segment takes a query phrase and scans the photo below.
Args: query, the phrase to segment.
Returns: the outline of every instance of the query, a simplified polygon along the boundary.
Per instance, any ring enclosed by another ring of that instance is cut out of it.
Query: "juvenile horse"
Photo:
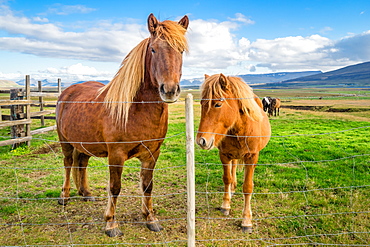
[[[142,205],[142,212],[146,220],[147,227],[153,231],[160,231],[162,228],[154,214],[151,194],[153,186],[153,171],[160,152],[160,147],[166,134],[168,125],[168,103],[176,102],[180,93],[179,83],[182,72],[182,53],[187,50],[187,43],[185,35],[189,22],[188,16],[184,16],[179,22],[167,21],[159,22],[152,13],[148,18],[148,29],[150,33],[150,37],[143,40],[125,57],[117,73],[110,83],[105,86],[98,82],[87,82],[71,86],[62,92],[58,101],[57,112],[57,121],[58,133],[64,156],[65,178],[60,198],[59,204],[65,205],[70,197],[70,173],[76,173],[73,177],[79,194],[87,200],[93,200],[88,185],[86,170],[90,156],[103,157],[108,157],[110,178],[109,183],[109,197],[107,206],[104,216],[106,223],[105,233],[111,237],[122,235],[115,218],[115,212],[117,201],[121,188],[121,178],[124,162],[129,159],[136,157],[141,161],[141,188],[143,192]]]
[[[276,116],[278,115],[279,117],[279,113],[281,105],[281,100],[278,98],[275,98],[271,99],[271,102],[268,109],[268,113],[269,117],[273,115]]]
[[[235,190],[237,184],[236,175],[236,167],[239,159],[244,165],[244,181],[242,190],[244,195],[244,205],[242,225],[243,232],[252,232],[252,213],[250,204],[253,191],[253,176],[260,152],[267,144],[270,138],[271,132],[269,120],[266,114],[263,110],[261,100],[255,95],[250,87],[238,77],[225,76],[222,74],[215,74],[217,75],[207,76],[202,86],[201,114],[201,118],[196,140],[198,145],[204,149],[210,149],[217,146],[219,152],[219,156],[223,166],[224,195],[221,210],[225,215],[229,215],[230,209],[231,197]]]
[[[269,107],[271,103],[272,98],[270,97],[265,97],[262,99],[263,109],[265,112],[268,111]]]

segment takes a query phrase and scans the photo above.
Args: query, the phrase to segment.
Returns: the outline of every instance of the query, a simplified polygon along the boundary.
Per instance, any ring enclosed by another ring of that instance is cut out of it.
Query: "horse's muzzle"
[[[207,139],[203,137],[199,137],[201,138],[197,138],[197,144],[203,149],[209,150],[209,149],[213,148],[214,138],[211,138],[207,143]]]
[[[173,85],[174,86],[170,86],[163,84],[161,84],[159,88],[159,90],[160,96],[163,101],[167,103],[173,103],[177,101],[180,95],[181,90],[179,84]]]

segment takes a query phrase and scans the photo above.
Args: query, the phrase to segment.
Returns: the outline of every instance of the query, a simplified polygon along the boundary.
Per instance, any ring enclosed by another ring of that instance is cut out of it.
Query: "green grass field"
[[[347,89],[311,90],[254,90],[259,97],[267,96],[280,97],[286,106],[310,105],[329,106],[336,109],[351,108],[356,110],[334,112],[282,108],[279,117],[271,117],[272,137],[268,145],[261,153],[254,180],[255,186],[252,207],[254,218],[254,233],[242,234],[240,225],[243,202],[241,188],[243,171],[238,172],[239,186],[232,200],[231,214],[226,217],[216,209],[222,204],[222,167],[218,158],[217,150],[205,151],[195,146],[196,176],[196,234],[197,246],[221,246],[326,245],[363,246],[370,244],[370,221],[369,217],[370,193],[370,142],[370,110],[357,110],[370,107],[369,91]],[[56,204],[63,182],[62,154],[55,131],[35,137],[30,148],[24,146],[12,151],[9,146],[0,148],[0,246],[72,246],[136,245],[147,246],[186,246],[186,149],[184,101],[170,105],[169,130],[155,172],[153,196],[155,211],[165,230],[158,233],[147,231],[140,212],[139,163],[136,159],[126,162],[122,178],[122,192],[118,201],[117,218],[124,236],[112,239],[105,235],[103,215],[107,201],[106,188],[109,176],[106,158],[92,158],[89,167],[90,186],[97,202],[83,202],[72,189],[73,200],[65,207]],[[194,105],[195,131],[199,125],[200,104],[196,99]],[[199,91],[193,90],[194,98],[199,100]],[[9,130],[1,129],[0,136],[5,136]],[[36,120],[32,129],[40,127]],[[357,95],[343,97],[344,93]],[[48,121],[47,125],[54,125],[53,121]]]

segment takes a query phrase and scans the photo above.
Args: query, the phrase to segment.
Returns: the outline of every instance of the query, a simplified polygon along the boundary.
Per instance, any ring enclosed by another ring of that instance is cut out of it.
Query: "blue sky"
[[[370,60],[370,0],[335,1],[327,0],[315,0],[299,1],[295,0],[225,1],[208,0],[204,1],[131,1],[68,1],[64,0],[56,1],[0,0],[0,80],[20,80],[27,74],[38,80],[61,78],[65,81],[92,80],[110,80],[117,70],[122,59],[134,46],[149,35],[146,26],[147,17],[152,12],[160,20],[179,20],[185,13],[190,19],[188,34],[190,53],[184,57],[183,78],[199,78],[205,74],[224,73],[230,75],[292,71],[320,70],[327,71]]]

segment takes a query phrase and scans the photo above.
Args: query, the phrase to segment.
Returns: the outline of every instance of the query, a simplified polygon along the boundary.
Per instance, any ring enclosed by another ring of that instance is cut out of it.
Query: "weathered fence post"
[[[187,227],[188,247],[195,247],[195,183],[194,150],[194,128],[193,105],[193,98],[192,94],[188,94],[185,101],[186,113],[186,149],[187,157],[186,155],[187,161]]]
[[[31,100],[31,96],[30,79],[30,75],[26,75],[25,81],[26,93],[26,97],[27,101],[29,101]],[[31,121],[31,105],[29,102],[26,106],[27,120]],[[31,123],[27,123],[29,124],[26,124],[26,135],[27,137],[31,136]],[[31,140],[27,141],[27,145],[30,146],[31,144]]]
[[[22,105],[11,105],[10,110],[10,115],[9,119],[12,121],[19,120],[24,118],[24,106]],[[14,139],[18,138],[23,137],[25,136],[24,129],[24,124],[20,124],[22,125],[15,125],[11,127],[11,138]],[[23,98],[23,94],[22,89],[18,88],[14,89],[10,89],[10,100],[22,100]],[[18,147],[22,143],[16,143],[12,144],[12,149],[14,149]]]
[[[40,107],[40,111],[43,111],[44,109],[43,97],[41,95],[39,98]],[[38,81],[38,90],[41,94],[42,92],[42,82],[40,81]],[[41,125],[42,127],[45,126],[45,122],[44,120],[45,118],[43,114],[40,118],[41,118]]]
[[[59,77],[57,81],[58,83],[58,91],[59,95],[60,95],[62,91],[61,86],[61,80]]]

